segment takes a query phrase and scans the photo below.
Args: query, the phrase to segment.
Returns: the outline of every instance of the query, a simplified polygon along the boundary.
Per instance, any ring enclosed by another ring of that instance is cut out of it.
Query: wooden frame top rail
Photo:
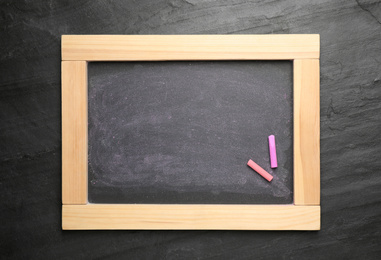
[[[302,35],[62,35],[62,60],[93,61],[148,61],[171,60],[270,60],[311,59],[319,59],[319,35],[313,34],[304,34]]]
[[[320,41],[319,35],[62,35],[62,224],[62,229],[223,229],[246,230],[320,230],[320,101],[319,97],[320,77],[319,67]],[[163,60],[292,60],[294,73],[293,94],[293,121],[294,203],[290,205],[206,205],[180,204],[173,205],[157,204],[88,204],[88,158],[87,63],[91,61],[161,61]]]

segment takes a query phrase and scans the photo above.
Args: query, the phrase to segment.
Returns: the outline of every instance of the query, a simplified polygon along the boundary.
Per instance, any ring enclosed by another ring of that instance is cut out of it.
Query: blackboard
[[[292,92],[292,61],[172,61],[170,62],[90,62],[88,68],[88,191],[89,203],[117,203],[234,204],[289,204],[293,201]],[[270,169],[267,137],[271,134],[276,135],[278,162],[278,169]],[[268,182],[245,165],[250,158],[274,176],[272,182]]]

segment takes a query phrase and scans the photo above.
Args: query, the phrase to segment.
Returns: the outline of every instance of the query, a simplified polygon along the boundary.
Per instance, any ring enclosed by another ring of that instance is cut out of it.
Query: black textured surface
[[[253,1],[232,0],[228,1],[146,1],[77,1],[1,1],[0,6],[0,190],[0,252],[3,259],[258,259],[379,259],[381,254],[381,76],[381,5],[379,0]],[[61,160],[60,35],[65,34],[208,34],[320,33],[321,37],[321,184],[322,230],[317,232],[195,231],[61,231]]]
[[[88,111],[89,121],[89,203],[181,203],[210,204],[228,203],[239,204],[276,204],[293,203],[292,118],[292,62],[288,61],[245,61],[224,61],[220,62],[157,62],[89,63]],[[279,164],[277,169],[270,168],[267,136],[273,134],[277,137],[277,152]],[[246,165],[249,159],[253,160],[275,177],[270,184]]]

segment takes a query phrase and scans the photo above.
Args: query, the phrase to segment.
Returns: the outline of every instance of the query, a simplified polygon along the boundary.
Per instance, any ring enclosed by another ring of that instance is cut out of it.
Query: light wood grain
[[[90,204],[88,205],[63,205],[62,218],[62,227],[64,230],[87,229],[157,229],[164,230],[168,229],[185,230],[191,229],[196,230],[320,230],[320,206],[268,205],[165,205],[133,204],[129,205],[97,204]]]
[[[301,34],[299,35],[62,35],[62,60],[105,61],[129,61],[184,60],[278,60],[302,58],[319,58],[319,35],[306,35]]]
[[[84,61],[63,61],[62,64],[62,204],[87,204],[87,63]]]
[[[319,67],[319,60],[315,59],[304,59],[300,60],[294,60],[294,201],[295,205],[320,205],[320,95],[319,88],[320,84]]]

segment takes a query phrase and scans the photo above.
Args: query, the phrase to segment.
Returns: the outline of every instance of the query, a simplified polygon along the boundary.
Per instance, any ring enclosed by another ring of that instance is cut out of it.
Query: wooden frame
[[[319,70],[320,40],[318,35],[144,35],[140,36],[98,35],[63,35],[62,40],[62,213],[62,228],[66,230],[85,229],[190,229],[271,230],[320,230],[320,137]],[[294,68],[294,195],[294,204],[288,205],[208,205],[124,204],[120,205],[110,204],[89,204],[87,198],[87,61],[158,61],[160,60],[293,60]]]

